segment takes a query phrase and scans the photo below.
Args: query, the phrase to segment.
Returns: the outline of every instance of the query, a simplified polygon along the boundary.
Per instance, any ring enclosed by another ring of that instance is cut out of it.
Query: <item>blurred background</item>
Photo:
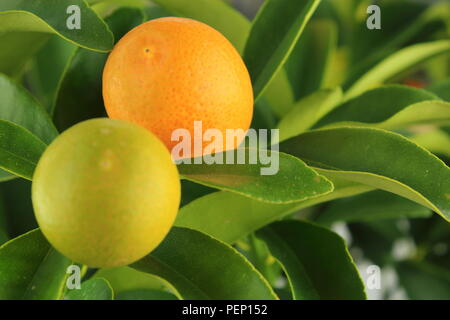
[[[294,50],[304,57],[294,62],[288,61],[285,67],[286,74],[293,86],[293,100],[297,101],[321,87],[347,86],[385,57],[410,44],[441,39],[450,39],[450,18],[447,0],[323,0],[311,24],[305,32],[305,37]],[[410,210],[424,210],[429,213],[426,218],[383,220],[332,224],[332,228],[346,240],[363,278],[367,280],[376,273],[375,265],[380,271],[380,288],[366,288],[370,299],[450,299],[450,225],[440,217],[415,205]],[[55,37],[39,49],[36,55],[20,73],[14,74],[37,98],[44,106],[52,103],[54,97],[48,93],[54,91],[61,73],[45,71],[63,69],[71,48]],[[21,178],[0,183],[0,210],[8,211],[7,215],[0,214],[0,224],[8,224],[9,237],[15,237],[36,227],[30,197],[31,183]],[[62,92],[68,96],[61,95],[57,98],[72,104],[74,109],[84,105],[102,106],[101,95],[97,94],[101,86],[100,74],[105,57],[97,53],[83,52],[76,59],[88,58],[89,64],[75,65],[81,72],[71,79],[72,83],[62,83]],[[450,58],[448,54],[431,59],[388,82],[424,88],[450,78]],[[343,210],[367,210],[367,199],[363,195],[324,204],[299,213],[300,216]],[[370,32],[366,27],[366,7],[371,4],[379,4],[381,8],[382,30]],[[251,20],[264,0],[226,0]],[[430,138],[435,139],[435,127],[419,126],[403,134],[416,137],[417,142],[430,143]],[[276,115],[262,113],[263,108],[256,108],[254,121],[261,121],[261,127],[273,127],[277,120]],[[433,140],[435,154],[449,165],[450,150],[444,148],[439,140]],[[317,68],[326,68],[314,59],[322,54],[326,54],[328,63],[323,79],[314,79],[313,75]],[[55,116],[59,130],[71,126],[57,112]],[[186,192],[187,198],[183,199],[184,204],[209,191],[201,189],[197,194]],[[306,44],[318,50],[311,52],[301,52]],[[83,114],[87,119],[104,111],[97,110],[92,114]],[[441,133],[448,138],[450,128],[443,128]],[[373,210],[378,209],[376,200],[369,207]],[[365,207],[358,208],[354,203],[366,203]],[[83,83],[84,87],[77,91],[77,83]],[[285,97],[280,94],[278,103],[282,103]],[[280,282],[278,287],[283,288],[287,283]],[[71,86],[71,90],[64,90],[64,85]],[[90,92],[83,90],[89,84]],[[2,217],[8,217],[8,221],[1,221]],[[442,93],[448,97],[450,92]],[[93,77],[92,70],[97,72]],[[396,210],[395,204],[391,209]]]

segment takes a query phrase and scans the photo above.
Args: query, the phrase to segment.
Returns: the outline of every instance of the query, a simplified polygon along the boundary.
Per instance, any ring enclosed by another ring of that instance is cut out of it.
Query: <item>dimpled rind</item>
[[[130,264],[151,252],[164,238],[170,229],[176,217],[180,201],[180,186],[179,175],[167,149],[159,139],[146,130],[136,125],[122,121],[103,118],[85,121],[70,128],[54,140],[41,157],[34,174],[32,188],[32,200],[37,221],[44,235],[58,251],[77,262],[93,267],[112,267]]]
[[[170,150],[178,143],[170,140],[174,129],[184,128],[189,130],[193,139],[194,121],[202,121],[203,130],[214,128],[220,130],[225,137],[225,129],[237,129],[248,130],[253,115],[253,92],[250,77],[242,58],[230,42],[220,33],[206,24],[186,18],[166,17],[149,21],[133,29],[120,39],[109,56],[103,72],[103,95],[108,117],[126,120],[140,125],[156,134]],[[204,142],[203,147],[210,143]]]

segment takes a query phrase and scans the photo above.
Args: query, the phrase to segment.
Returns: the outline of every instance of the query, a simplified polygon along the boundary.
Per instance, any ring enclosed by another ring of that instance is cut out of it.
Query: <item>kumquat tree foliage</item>
[[[54,300],[269,300],[450,299],[450,1],[408,0],[0,0],[0,300]]]

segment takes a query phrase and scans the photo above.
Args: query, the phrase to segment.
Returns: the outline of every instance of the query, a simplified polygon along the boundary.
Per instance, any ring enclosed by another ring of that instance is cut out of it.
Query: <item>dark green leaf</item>
[[[328,71],[330,60],[337,43],[337,36],[336,25],[332,20],[322,19],[312,20],[306,27],[304,33],[293,50],[291,55],[286,63],[286,70],[294,92],[296,100],[312,93],[319,89],[323,88],[324,80]]]
[[[290,284],[294,299],[304,300],[309,299],[365,299],[364,286],[343,239],[329,230],[307,222],[293,221],[286,220],[274,223],[257,232],[257,236],[265,241],[274,257],[281,263],[287,275]]]
[[[240,194],[257,200],[275,203],[286,203],[305,200],[312,197],[316,197],[331,192],[333,188],[332,184],[326,179],[318,175],[297,158],[289,155],[272,151],[268,151],[272,160],[271,167],[278,161],[279,168],[278,172],[274,168],[272,175],[262,175],[269,166],[258,164],[234,164],[230,165],[224,164],[182,164],[178,165],[179,172],[186,179],[208,186]],[[246,154],[249,152],[257,152],[261,150],[240,149]],[[221,153],[224,158],[226,153]]]
[[[334,176],[365,184],[392,192],[428,207],[438,213],[446,220],[450,220],[450,169],[439,159],[424,149],[398,134],[378,129],[356,128],[342,128],[319,130],[308,132],[281,143],[280,150],[290,153],[301,158],[311,165],[317,166],[325,169],[317,171],[330,177]]]
[[[449,52],[450,50],[450,40],[441,40],[431,42],[416,44],[410,46],[402,49],[394,53],[383,60],[372,68],[361,77],[350,87],[346,93],[346,98],[348,99],[360,94],[366,90],[377,86],[418,64],[438,55]]]
[[[19,77],[23,71],[27,61],[40,50],[50,37],[50,34],[44,33],[11,31],[13,32],[5,32],[0,34],[0,72],[13,77]],[[0,31],[1,29],[1,22],[0,24]]]
[[[113,289],[117,299],[122,292],[127,292],[141,290],[167,291],[171,286],[164,280],[150,274],[139,271],[127,266],[122,267],[106,268],[98,270],[94,275],[92,279],[101,278],[106,279]]]
[[[405,289],[409,298],[415,300],[450,300],[450,274],[448,269],[441,268],[424,262],[413,262],[405,261],[397,265],[398,276],[401,284]]]
[[[79,47],[67,64],[66,69],[60,84],[54,108],[54,118],[57,125],[60,130],[64,130],[81,121],[93,118],[105,116],[106,112],[104,108],[102,94],[102,74],[107,55],[100,53],[90,51]],[[127,31],[140,24],[144,21],[143,11],[133,8],[123,8],[117,10],[110,16],[106,20],[111,29],[114,33],[116,39],[120,39]]]
[[[46,145],[42,141],[25,129],[7,121],[0,120],[0,168],[1,168],[21,177],[31,180],[36,165],[41,155],[45,151]]]
[[[340,105],[320,120],[314,127],[320,127],[337,122],[347,121],[371,123],[376,123],[383,122],[402,110],[411,105],[420,102],[430,100],[439,100],[439,98],[433,94],[424,90],[398,85],[389,85],[370,90]]]
[[[381,191],[374,191],[344,199],[340,199],[333,202],[321,213],[316,221],[321,224],[330,225],[335,222],[341,221],[346,222],[358,222],[405,217],[412,218],[423,218],[431,216],[431,211],[427,208],[394,194]]]
[[[11,238],[17,237],[38,227],[35,217],[32,204],[31,195],[31,181],[23,179],[15,179],[0,184],[0,192],[3,197],[8,226],[8,232]]]
[[[365,16],[355,28],[354,39],[352,49],[352,63],[351,72],[349,78],[346,82],[345,87],[346,88],[364,74],[369,69],[384,58],[399,49],[402,45],[413,42],[423,42],[430,39],[436,32],[443,29],[445,20],[448,20],[448,4],[443,3],[431,6],[425,3],[415,2],[408,0],[398,0],[394,1],[385,1],[378,3],[381,11],[382,31],[368,29],[366,25],[367,17]],[[425,36],[420,38],[421,34]],[[399,19],[400,14],[402,18]]]
[[[115,299],[118,300],[177,300],[177,297],[170,293],[165,291],[146,289],[139,289],[141,290],[136,290],[124,291],[116,295]]]
[[[107,280],[100,278],[91,279],[86,281],[82,283],[80,289],[76,289],[68,290],[65,295],[64,299],[67,300],[113,300],[114,295],[113,290],[111,286]]]
[[[156,275],[170,282],[184,299],[276,299],[276,296],[267,282],[261,275],[243,256],[230,246],[206,235],[190,229],[174,227],[169,234],[158,248],[141,260],[131,265],[133,268]]]
[[[307,0],[303,1],[293,0],[266,0],[254,20],[246,45],[243,56],[252,79],[255,99],[258,99],[273,77],[282,67],[286,61],[300,37],[306,25],[320,2],[320,0]]]
[[[113,41],[113,37],[107,26],[85,2],[81,0],[35,0],[31,1],[25,0],[3,0],[0,4],[0,14],[2,17],[0,27],[1,31],[27,31],[49,33],[54,33],[75,44],[92,50],[105,52],[112,49]],[[72,5],[79,6],[81,21],[80,29],[69,29],[66,24],[66,20],[71,15],[67,13],[67,8]]]
[[[24,89],[5,76],[0,74],[0,120],[11,122],[27,130],[41,140],[43,143],[48,144],[58,135],[58,133],[49,116],[45,109],[37,103],[33,97]]]
[[[4,244],[0,248],[0,299],[61,299],[67,277],[66,268],[73,263],[54,250],[43,236],[40,230],[36,229],[17,238],[11,240]]]
[[[38,100],[42,106],[44,106],[49,114],[52,110],[58,86],[62,75],[65,69],[67,62],[74,53],[77,48],[74,44],[70,43],[55,35],[52,35],[49,40],[35,56],[29,69],[24,76],[27,87]]]
[[[372,190],[373,188],[356,183],[340,180],[342,179],[333,179],[334,191],[323,196],[289,204],[277,204],[265,203],[235,194],[227,192],[218,192],[204,196],[195,200],[180,210],[176,220],[175,225],[199,230],[225,242],[232,243],[268,224],[284,217],[301,209],[338,198],[353,195]]]
[[[450,77],[449,79],[433,84],[428,87],[427,86],[427,90],[434,93],[441,98],[446,101],[450,101]]]

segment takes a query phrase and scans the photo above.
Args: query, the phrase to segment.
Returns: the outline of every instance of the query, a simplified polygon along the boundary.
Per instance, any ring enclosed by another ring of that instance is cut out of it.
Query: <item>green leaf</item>
[[[162,243],[151,253],[141,260],[131,265],[133,268],[156,275],[165,279],[173,285],[183,299],[234,299],[277,299],[276,295],[266,281],[254,267],[237,251],[230,246],[195,230],[174,227]]]
[[[19,78],[24,69],[28,60],[40,50],[50,37],[51,34],[31,32],[1,32],[1,22],[0,25],[0,72],[16,78]]]
[[[24,75],[25,82],[32,93],[45,108],[49,114],[51,113],[60,79],[65,69],[67,62],[74,53],[77,48],[76,46],[55,35],[52,35],[47,43],[39,51],[34,57],[29,70]]]
[[[15,178],[16,176],[4,170],[0,169],[0,182],[3,182],[11,180]]]
[[[371,30],[366,27],[367,20],[367,16],[363,16],[359,23],[355,28],[354,37],[352,48],[352,66],[350,74],[344,87],[346,88],[359,78],[369,69],[384,58],[397,50],[402,46],[408,43],[421,42],[431,39],[436,32],[443,29],[443,23],[449,19],[449,5],[442,2],[440,4],[430,5],[425,3],[413,2],[409,0],[398,0],[394,1],[385,1],[378,4],[382,13],[382,31]],[[398,19],[401,14],[402,19]]]
[[[165,291],[172,288],[166,281],[153,275],[139,271],[127,266],[122,267],[104,268],[99,270],[94,274],[93,279],[99,278],[106,279],[111,286],[115,294],[117,299],[122,292],[128,292],[140,290],[148,290]]]
[[[4,196],[1,192],[0,195],[0,245],[1,245],[10,239],[9,233],[8,230],[8,224],[6,212],[6,208],[4,200]]]
[[[350,87],[346,93],[346,100],[360,94],[366,90],[381,84],[386,81],[418,64],[438,55],[449,52],[450,50],[450,40],[440,40],[438,41],[416,44],[415,44],[400,50],[387,57],[367,72],[357,81]]]
[[[42,299],[49,300],[62,298],[64,288],[67,276],[66,269],[72,262],[54,250],[43,236],[40,230],[36,229],[9,241],[0,247],[0,299],[4,300],[17,299]]]
[[[303,300],[317,299],[334,300],[349,299],[353,300],[366,299],[366,295],[364,291],[364,286],[343,239],[329,230],[308,222],[288,220],[274,223],[256,233],[258,237],[265,241],[273,256],[279,261],[286,273],[294,299]]]
[[[0,74],[0,120],[9,121],[27,130],[41,140],[43,143],[48,144],[58,135],[58,133],[49,116],[43,107],[39,105],[33,97],[24,89],[5,76]]]
[[[279,170],[274,172],[270,175],[262,175],[267,168],[267,165],[254,164],[179,164],[178,169],[183,178],[211,187],[236,193],[261,201],[265,201],[275,203],[286,203],[305,200],[312,197],[316,197],[333,191],[333,185],[326,179],[318,175],[297,158],[289,155],[272,151],[268,151],[272,161],[271,167],[278,161]],[[244,149],[239,149],[238,152],[242,150],[243,154],[262,151],[260,150]],[[220,153],[225,157],[225,153]]]
[[[336,25],[332,20],[324,19],[317,19],[310,22],[306,27],[304,33],[293,50],[291,55],[286,63],[286,70],[294,92],[296,100],[312,93],[319,89],[323,88],[324,83],[330,62],[331,57],[337,45],[337,32]]]
[[[7,216],[8,228],[8,232],[11,238],[17,237],[38,227],[37,221],[36,221],[33,209],[31,195],[31,181],[23,179],[15,179],[0,184],[0,192],[3,197],[5,209],[5,213]]]
[[[399,129],[418,124],[429,124],[444,125],[450,122],[450,103],[440,101],[438,97],[433,94],[421,89],[417,89],[405,86],[393,85],[389,85],[367,91],[361,95],[350,100],[333,110],[316,124],[316,127],[346,127],[355,126],[362,127],[364,126],[385,129]]]
[[[339,87],[334,89],[325,89],[317,91],[297,102],[290,112],[285,115],[278,124],[280,139],[282,141],[295,136],[305,131],[310,128],[319,120],[337,106],[342,99],[342,91]]]
[[[321,203],[339,198],[366,192],[374,188],[338,179],[333,179],[334,191],[323,196],[309,199],[304,201],[287,204],[274,204],[262,202],[227,192],[217,192],[204,196],[193,201],[179,211],[175,224],[177,226],[190,228],[198,230],[228,243],[232,243],[257,230],[264,226],[282,218],[301,209]]]
[[[255,99],[257,100],[269,83],[273,77],[282,67],[286,61],[300,37],[306,25],[320,2],[320,0],[307,0],[303,1],[293,0],[266,0],[254,20],[246,45],[243,56],[252,79]]]
[[[450,157],[450,138],[449,134],[442,130],[434,130],[432,131],[420,133],[410,138],[410,140],[421,146],[426,149],[435,154],[442,155]]]
[[[80,289],[76,289],[68,290],[65,295],[64,300],[113,300],[114,294],[112,287],[106,279],[99,278],[95,278],[86,281],[82,283]]]
[[[281,143],[280,150],[297,156],[311,165],[325,168],[317,172],[324,174],[328,177],[338,177],[365,184],[394,193],[423,205],[435,211],[445,219],[450,221],[450,169],[439,159],[427,151],[400,135],[379,129],[354,127],[318,130],[305,133]]]
[[[431,210],[416,203],[396,195],[382,191],[373,191],[367,193],[344,199],[340,199],[332,202],[324,211],[322,211],[316,221],[318,223],[329,226],[336,222],[363,222],[386,219],[391,219],[404,217],[411,218],[425,218],[431,216]]]
[[[21,177],[31,180],[35,168],[40,157],[46,148],[46,144],[45,144],[35,136],[25,129],[7,121],[0,120],[0,168]]]
[[[60,130],[66,129],[79,122],[89,119],[99,117],[106,116],[106,112],[103,105],[102,88],[102,74],[107,55],[100,53],[90,51],[82,48],[78,48],[67,64],[61,79],[57,96],[52,112],[56,123]],[[114,34],[116,39],[120,39],[127,31],[140,24],[144,21],[144,16],[142,10],[133,8],[121,8],[105,19]]]
[[[119,294],[117,294],[115,300],[177,300],[176,296],[168,292],[164,291],[147,289],[139,289],[141,290],[136,290],[124,291]]]
[[[450,78],[431,85],[427,87],[427,90],[434,93],[441,98],[446,101],[450,101]]]
[[[392,256],[394,246],[397,241],[401,239],[405,239],[407,236],[403,230],[400,230],[400,224],[398,220],[378,220],[374,221],[361,223],[357,222],[347,224],[352,240],[353,246],[361,250],[364,258],[381,267],[390,266],[397,259]]]
[[[65,39],[79,46],[95,51],[106,52],[112,49],[113,43],[113,37],[107,26],[85,2],[81,0],[35,0],[31,1],[25,0],[3,0],[0,4],[0,14],[2,17],[0,25],[0,30],[4,32],[9,31],[18,31],[44,33],[54,33]],[[67,13],[67,8],[72,5],[79,6],[80,12],[80,29],[69,29],[66,24],[67,20],[71,15]]]
[[[413,300],[446,300],[450,299],[450,274],[448,269],[439,267],[425,262],[414,262],[406,261],[400,263],[396,266],[397,268],[399,279],[401,284],[406,290],[408,297]]]

